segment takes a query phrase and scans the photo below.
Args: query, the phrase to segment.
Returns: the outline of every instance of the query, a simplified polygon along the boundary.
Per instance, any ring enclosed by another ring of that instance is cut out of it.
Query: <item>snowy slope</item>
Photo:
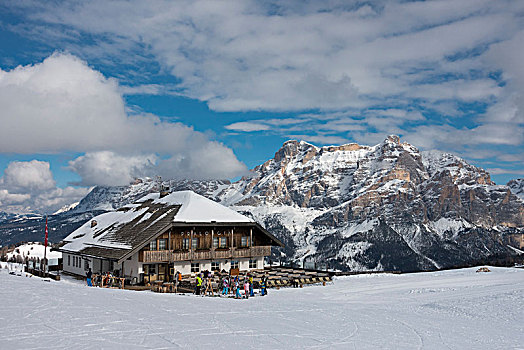
[[[5,269],[0,269],[0,286],[10,286],[0,291],[0,342],[2,349],[62,349],[81,348],[128,349],[171,349],[175,348],[202,349],[415,349],[521,349],[524,342],[522,327],[524,323],[524,270],[497,268],[492,268],[492,273],[475,273],[475,269],[399,275],[364,275],[347,277],[335,281],[334,285],[278,290],[270,289],[268,296],[241,300],[91,288],[69,280],[45,282],[36,277],[30,278],[9,275]]]
[[[15,258],[19,255],[24,261],[26,257],[31,258],[38,258],[42,259],[44,256],[45,246],[41,243],[27,243],[19,246],[15,248],[15,250],[7,254],[7,259]],[[62,257],[62,252],[51,251],[51,247],[49,246],[47,247],[46,258],[49,259],[57,259]]]
[[[74,202],[74,203],[66,205],[65,205],[61,208],[52,214],[55,215],[60,214],[71,210],[77,207],[80,202]]]

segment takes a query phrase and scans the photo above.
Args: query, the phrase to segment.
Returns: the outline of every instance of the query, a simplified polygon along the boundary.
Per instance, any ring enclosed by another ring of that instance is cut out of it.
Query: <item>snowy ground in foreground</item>
[[[5,349],[146,348],[197,348],[201,349],[224,348],[259,348],[420,349],[524,349],[524,269],[492,268],[492,273],[475,273],[475,269],[400,275],[360,275],[336,280],[333,285],[293,289],[269,290],[269,296],[239,300],[92,288],[67,280],[59,282],[9,275],[5,269],[0,269],[0,348]]]

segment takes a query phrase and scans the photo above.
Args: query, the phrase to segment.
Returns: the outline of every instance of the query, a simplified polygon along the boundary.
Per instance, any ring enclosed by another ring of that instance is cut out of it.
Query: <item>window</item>
[[[150,265],[149,266],[149,274],[151,275],[155,275],[156,273],[156,265],[152,265],[154,264]]]
[[[250,259],[249,262],[249,267],[250,269],[254,269],[257,268],[257,260]]]
[[[144,275],[148,275],[149,273],[149,265],[145,264],[143,266],[143,271]]]
[[[165,250],[167,245],[167,239],[159,239],[158,242],[158,250]]]
[[[88,270],[89,268],[89,262],[86,258],[86,260],[84,260],[84,270]]]
[[[239,262],[237,261],[231,261],[231,269],[238,269],[239,267]]]
[[[211,262],[211,270],[214,271],[218,271],[220,270],[220,266],[219,262]]]
[[[150,243],[150,250],[157,250],[157,244],[156,240],[152,241]]]
[[[217,237],[213,237],[213,248],[218,248],[219,244],[219,238]]]
[[[227,237],[220,237],[220,248],[226,248],[227,246]]]
[[[198,238],[193,238],[192,240],[192,244],[191,246],[192,250],[196,250],[198,247]]]
[[[71,264],[71,258],[70,260],[71,256],[69,254],[68,257],[68,263],[67,263],[69,267]]]
[[[191,263],[191,272],[194,273],[198,273],[200,270],[200,264],[198,263]]]
[[[182,249],[187,250],[189,250],[190,240],[189,238],[183,238],[182,243]]]
[[[247,236],[242,236],[241,239],[241,247],[248,247],[249,241],[249,237]]]

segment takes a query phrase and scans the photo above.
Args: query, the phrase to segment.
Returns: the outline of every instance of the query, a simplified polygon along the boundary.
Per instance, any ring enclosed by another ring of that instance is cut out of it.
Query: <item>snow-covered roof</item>
[[[191,191],[181,191],[172,193],[161,198],[158,193],[152,193],[142,198],[135,203],[123,207],[115,211],[99,215],[87,222],[64,239],[60,251],[79,252],[83,254],[118,259],[140,246],[160,233],[164,232],[171,226],[183,224],[240,224],[257,225],[255,221],[235,211]],[[96,225],[92,226],[92,221],[96,221]]]
[[[137,202],[143,202],[151,199],[156,204],[177,205],[181,206],[174,218],[174,222],[190,222],[194,223],[211,222],[226,222],[230,223],[237,222],[254,222],[253,220],[235,211],[216,202],[202,196],[192,191],[181,191],[174,192],[164,197],[160,198],[159,193],[152,193],[142,198]]]

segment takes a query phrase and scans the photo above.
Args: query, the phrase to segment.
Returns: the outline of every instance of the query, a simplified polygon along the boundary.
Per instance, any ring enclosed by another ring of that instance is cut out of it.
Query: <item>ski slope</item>
[[[362,275],[342,278],[327,286],[315,286],[298,289],[269,290],[269,296],[243,300],[90,288],[70,279],[57,282],[10,275],[5,268],[0,270],[0,349],[178,349],[226,349],[275,348],[298,349],[306,348],[317,349],[524,349],[524,270],[511,268],[491,268],[492,273],[475,273],[476,268],[448,271],[398,275]]]

